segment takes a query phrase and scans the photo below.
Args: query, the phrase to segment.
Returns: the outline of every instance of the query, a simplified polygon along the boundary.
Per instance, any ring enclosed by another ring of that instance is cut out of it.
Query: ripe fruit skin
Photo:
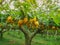
[[[33,22],[37,22],[35,21],[37,20],[35,16],[33,19]]]
[[[12,17],[10,16],[8,16],[7,21],[7,22],[12,23],[13,23]]]
[[[34,19],[30,19],[30,23],[32,23],[36,22],[37,18],[36,20],[36,17],[32,18]]]
[[[52,29],[55,29],[55,26],[52,26]]]
[[[34,25],[36,26],[37,29],[39,25],[39,22],[37,21],[35,23],[34,21]]]
[[[19,27],[20,26],[23,24],[23,20],[19,20],[18,23]]]
[[[33,19],[30,19],[30,23],[33,23]]]
[[[26,17],[23,19],[24,23],[27,23],[28,22],[28,18]]]
[[[37,21],[33,23],[37,26],[39,25],[39,22]]]

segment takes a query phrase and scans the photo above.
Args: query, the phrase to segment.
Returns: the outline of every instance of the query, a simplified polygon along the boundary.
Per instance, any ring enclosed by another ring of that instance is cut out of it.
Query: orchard
[[[1,45],[50,45],[55,45],[54,39],[56,41],[56,45],[59,45],[60,43],[57,43],[60,41],[60,4],[59,6],[60,2],[59,0],[0,0],[0,41]],[[15,41],[10,41],[5,43],[7,44],[4,43],[4,41],[5,37],[7,41],[8,38],[8,40],[12,40],[15,39]],[[46,40],[49,40],[50,38],[51,43],[50,43]],[[44,40],[42,41],[40,41],[40,43],[36,40]],[[15,34],[15,37],[12,38],[12,34],[14,36]],[[52,40],[54,43],[52,44]],[[17,42],[18,42],[20,43],[18,44]],[[21,42],[23,44],[20,44]],[[19,38],[14,38],[17,37]],[[39,39],[34,39],[37,38]],[[18,41],[16,40],[20,40]],[[45,40],[45,42],[43,41]],[[57,41],[58,39],[59,41]],[[2,44],[3,42],[4,44]],[[16,42],[17,44],[15,44]],[[21,38],[22,37],[24,38]],[[35,41],[37,42],[34,42]]]

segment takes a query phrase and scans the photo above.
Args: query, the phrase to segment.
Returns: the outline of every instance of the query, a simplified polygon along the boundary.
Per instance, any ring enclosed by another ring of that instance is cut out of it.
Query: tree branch
[[[23,26],[21,26],[20,30],[25,34],[23,35],[27,35],[30,34],[26,31],[25,30]]]
[[[38,30],[36,30],[31,36],[31,40],[38,32]]]

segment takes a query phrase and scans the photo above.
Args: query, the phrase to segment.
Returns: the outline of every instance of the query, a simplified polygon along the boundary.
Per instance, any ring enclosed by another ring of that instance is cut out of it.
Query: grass
[[[24,45],[24,39],[25,41],[23,33],[21,31],[18,35],[18,31],[11,31],[4,33],[4,34],[3,38],[4,37],[1,41],[0,39],[0,45]],[[33,38],[32,43],[32,45],[60,45],[60,36],[54,36],[56,37],[52,36],[47,36],[49,37],[46,36],[44,37],[39,34],[38,34]]]

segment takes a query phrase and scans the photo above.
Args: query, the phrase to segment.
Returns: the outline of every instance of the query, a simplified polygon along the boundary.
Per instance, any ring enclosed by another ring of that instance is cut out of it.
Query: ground
[[[23,33],[21,32],[18,33],[18,31],[7,31],[9,32],[5,32],[2,40],[0,38],[0,45],[24,45],[24,39],[25,41]],[[47,36],[49,37],[46,36],[44,37],[39,34],[38,34],[33,38],[32,43],[32,45],[60,45],[60,36],[55,36],[51,35],[53,36]]]

